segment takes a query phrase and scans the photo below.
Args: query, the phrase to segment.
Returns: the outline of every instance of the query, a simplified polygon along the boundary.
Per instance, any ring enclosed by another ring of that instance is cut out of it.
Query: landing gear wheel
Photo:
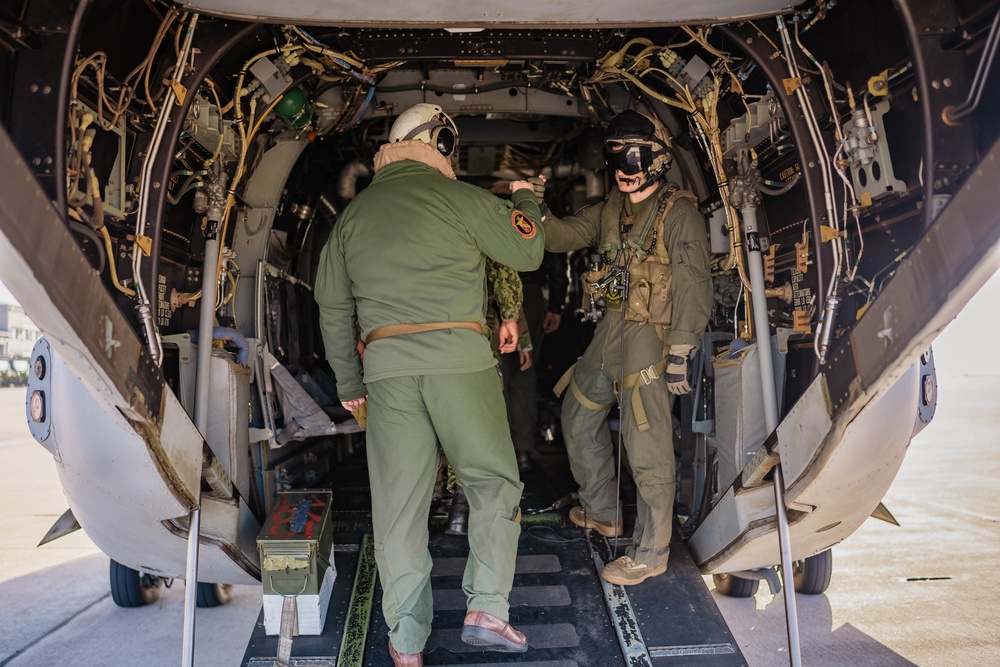
[[[754,596],[758,590],[759,580],[753,579],[748,579],[728,574],[714,574],[713,578],[716,588],[719,593],[728,597],[741,598],[746,598]]]
[[[197,607],[208,608],[224,605],[228,603],[232,598],[232,586],[229,584],[216,584],[199,582],[197,585]]]
[[[829,586],[832,575],[832,552],[830,549],[805,559],[793,562],[793,577],[795,591],[802,594],[815,595],[823,593]]]
[[[151,604],[160,598],[164,587],[163,579],[157,575],[146,574],[117,562],[111,559],[110,564],[110,584],[113,601],[117,606],[125,608],[134,608]]]

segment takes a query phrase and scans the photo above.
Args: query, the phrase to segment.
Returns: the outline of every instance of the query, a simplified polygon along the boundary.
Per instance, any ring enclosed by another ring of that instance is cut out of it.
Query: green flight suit
[[[545,236],[536,223],[540,216],[532,190],[517,191],[507,202],[471,185],[448,178],[427,164],[404,158],[381,167],[368,186],[343,211],[321,256],[315,291],[327,356],[336,376],[340,401],[369,396],[367,450],[372,494],[375,555],[384,591],[382,603],[393,647],[401,653],[420,653],[431,630],[433,614],[429,573],[432,563],[427,547],[429,506],[439,461],[438,442],[464,485],[471,505],[469,542],[471,550],[463,581],[469,607],[506,620],[519,532],[519,501],[522,488],[505,417],[499,382],[488,338],[471,330],[457,328],[380,338],[365,348],[364,382],[356,348],[357,324],[364,339],[379,326],[433,322],[484,322],[485,314],[484,254],[519,271],[539,266]]]
[[[613,448],[607,416],[616,399],[622,407],[620,426],[626,455],[638,490],[638,510],[631,547],[626,554],[638,562],[653,567],[663,564],[668,554],[672,528],[675,487],[675,462],[672,441],[671,396],[662,377],[624,389],[616,397],[615,386],[621,379],[661,361],[670,344],[698,344],[710,315],[713,299],[705,221],[696,208],[684,198],[673,205],[664,221],[663,242],[670,256],[672,308],[669,327],[623,320],[622,310],[609,308],[595,330],[595,337],[574,369],[575,390],[565,392],[562,410],[562,428],[570,462],[584,509],[598,521],[613,521],[616,516],[616,481]],[[594,246],[613,260],[622,243],[618,226],[624,214],[623,195],[616,189],[605,201],[582,209],[576,215],[560,219],[550,216],[545,219],[546,250],[559,253]],[[658,202],[667,191],[665,184],[633,209],[634,221],[629,237],[637,247],[650,247],[649,237],[639,238],[657,212]],[[640,431],[632,407],[632,393],[639,390],[650,429]],[[586,398],[579,401],[577,390]]]

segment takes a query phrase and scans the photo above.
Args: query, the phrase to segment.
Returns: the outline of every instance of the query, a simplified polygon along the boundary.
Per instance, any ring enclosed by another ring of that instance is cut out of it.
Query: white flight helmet
[[[391,127],[389,135],[389,142],[396,142],[417,139],[434,147],[444,156],[450,158],[457,155],[459,142],[457,129],[453,120],[439,106],[427,103],[418,103],[401,113]]]

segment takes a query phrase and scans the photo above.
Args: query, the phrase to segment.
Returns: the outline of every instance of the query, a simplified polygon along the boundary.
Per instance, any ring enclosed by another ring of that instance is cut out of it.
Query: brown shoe
[[[659,566],[650,566],[639,563],[627,556],[623,556],[605,565],[600,576],[605,580],[613,584],[624,586],[638,584],[647,579],[664,573],[668,567],[665,562]]]
[[[525,635],[512,627],[509,623],[482,611],[469,611],[465,618],[461,638],[465,643],[500,652],[521,653],[528,651],[528,643]]]
[[[580,527],[588,529],[595,529],[601,535],[607,537],[616,537],[622,535],[623,531],[622,521],[620,515],[617,522],[603,521],[599,521],[590,516],[582,506],[574,506],[569,513],[569,517],[572,523]]]
[[[423,667],[423,653],[406,654],[397,652],[392,645],[391,640],[389,642],[389,652],[393,661],[394,667]]]

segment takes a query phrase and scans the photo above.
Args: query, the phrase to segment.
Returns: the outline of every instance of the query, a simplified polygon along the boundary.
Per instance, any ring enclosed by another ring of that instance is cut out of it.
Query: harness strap
[[[610,409],[612,405],[599,404],[586,397],[575,381],[574,371],[578,362],[572,365],[563,375],[556,384],[553,389],[556,396],[561,396],[565,390],[568,385],[576,399],[583,407],[593,411],[602,411]]]
[[[369,333],[365,340],[366,345],[380,339],[394,336],[405,335],[429,331],[457,328],[468,329],[484,335],[482,324],[478,322],[434,322],[430,323],[408,324],[394,324],[376,328]]]
[[[625,389],[635,387],[631,396],[631,406],[639,432],[648,431],[650,427],[641,397],[642,386],[647,386],[660,377],[668,365],[668,358],[664,359],[624,378],[620,387],[616,384],[614,393],[618,394]],[[637,386],[640,380],[644,383],[640,386]]]
[[[613,406],[609,404],[599,404],[586,397],[578,386],[574,378],[571,379],[570,388],[574,396],[581,405],[586,408],[593,411],[604,411],[609,409]]]
[[[579,362],[576,362],[569,367],[567,371],[563,374],[553,387],[553,392],[557,397],[561,397],[563,393],[572,380],[574,371]]]

